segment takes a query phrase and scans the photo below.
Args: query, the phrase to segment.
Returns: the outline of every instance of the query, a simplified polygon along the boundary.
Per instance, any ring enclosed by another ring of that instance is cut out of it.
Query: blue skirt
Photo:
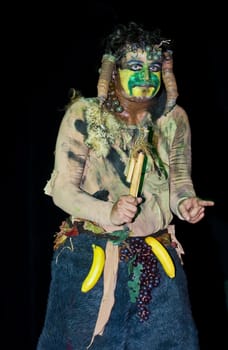
[[[129,278],[127,265],[124,261],[119,263],[118,276],[115,294],[115,303],[109,320],[102,336],[96,336],[89,350],[181,350],[185,349],[192,350],[199,350],[198,333],[192,315],[188,292],[186,276],[175,248],[167,247],[174,260],[176,269],[176,277],[171,279],[167,275],[158,261],[159,272],[161,276],[159,285],[152,290],[152,299],[149,304],[150,318],[146,321],[140,322],[137,312],[137,304],[130,301],[128,282]],[[103,291],[103,281],[102,276],[93,289],[86,293],[81,292],[81,285],[87,275],[91,265],[93,257],[92,244],[99,245],[105,249],[106,239],[93,235],[81,234],[76,237],[67,238],[67,241],[54,252],[52,263],[52,276],[51,280],[44,326],[38,341],[37,350],[86,350],[90,343],[97,318]]]

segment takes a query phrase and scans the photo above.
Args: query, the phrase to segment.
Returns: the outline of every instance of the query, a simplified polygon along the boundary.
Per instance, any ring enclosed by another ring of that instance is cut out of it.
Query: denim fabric
[[[185,273],[174,248],[168,248],[174,259],[176,268],[176,276],[173,280],[167,276],[159,262],[159,268],[161,276],[161,281],[158,287],[154,288],[152,292],[152,298],[149,308],[151,313],[149,320],[141,323],[136,313],[136,305],[130,302],[128,286],[127,287],[128,273],[127,263],[119,262],[118,278],[115,294],[115,303],[108,323],[102,336],[96,336],[90,350],[184,350],[199,350],[197,331],[192,315],[190,306]],[[45,323],[36,350],[85,350],[90,342],[97,317],[103,290],[103,282],[102,277],[94,288],[85,294],[80,291],[81,285],[89,270],[92,259],[92,242],[105,248],[106,240],[86,234],[82,234],[77,237],[71,238],[73,246],[70,245],[70,239],[54,253],[52,264],[52,279],[50,287]]]

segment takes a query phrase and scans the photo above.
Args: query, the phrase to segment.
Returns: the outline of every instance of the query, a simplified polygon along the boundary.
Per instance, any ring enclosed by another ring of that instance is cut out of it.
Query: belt
[[[109,232],[104,231],[101,227],[96,224],[86,221],[77,221],[77,220],[73,222],[73,226],[77,228],[79,234],[86,234],[98,236],[105,239],[114,240],[114,241],[119,239],[120,235],[115,235],[115,232],[122,232],[120,231],[116,231],[108,233]],[[167,228],[158,231],[152,234],[146,235],[141,237],[141,238],[145,238],[149,236],[152,236],[156,238],[164,244],[169,245],[171,241],[170,234],[169,235],[168,230]],[[130,233],[127,228],[126,232]],[[87,228],[90,227],[90,229]],[[128,238],[131,239],[131,237]]]
[[[109,240],[113,242],[113,244],[119,244],[125,241],[126,238],[131,239],[130,231],[126,228],[125,230],[116,231],[108,233],[101,227],[95,223],[88,221],[77,219],[72,222],[71,218],[69,217],[64,221],[63,221],[60,227],[60,231],[55,236],[54,245],[54,249],[58,249],[59,246],[69,237],[77,236],[80,234],[86,234],[91,235]],[[171,244],[171,238],[167,228],[158,231],[152,234],[146,235],[140,238],[146,238],[144,237],[152,236],[159,240],[163,244],[167,246]]]

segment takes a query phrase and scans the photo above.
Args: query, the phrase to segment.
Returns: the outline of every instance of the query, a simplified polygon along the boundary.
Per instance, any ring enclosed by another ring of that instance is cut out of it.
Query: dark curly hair
[[[147,46],[151,46],[158,45],[162,42],[162,51],[166,51],[170,45],[170,40],[161,36],[161,29],[155,29],[152,31],[145,30],[142,25],[137,24],[134,22],[130,22],[126,25],[122,24],[117,25],[112,33],[106,38],[105,45],[105,53],[116,57],[117,64],[121,58],[125,55],[127,51],[137,51],[139,48],[145,51]]]

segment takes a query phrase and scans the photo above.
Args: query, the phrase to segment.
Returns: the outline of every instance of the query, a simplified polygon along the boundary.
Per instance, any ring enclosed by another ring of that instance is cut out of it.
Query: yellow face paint
[[[119,69],[120,82],[126,94],[133,97],[147,97],[149,98],[155,96],[159,90],[161,85],[161,72],[148,72],[149,78],[149,79],[142,78],[145,73],[143,73],[141,78],[140,79],[139,73],[128,69]]]
[[[161,61],[157,60],[148,59],[147,53],[140,49],[135,52],[128,52],[123,59],[121,68],[118,69],[120,80],[122,87],[126,94],[132,97],[143,97],[150,98],[155,96],[159,90],[161,85]]]

